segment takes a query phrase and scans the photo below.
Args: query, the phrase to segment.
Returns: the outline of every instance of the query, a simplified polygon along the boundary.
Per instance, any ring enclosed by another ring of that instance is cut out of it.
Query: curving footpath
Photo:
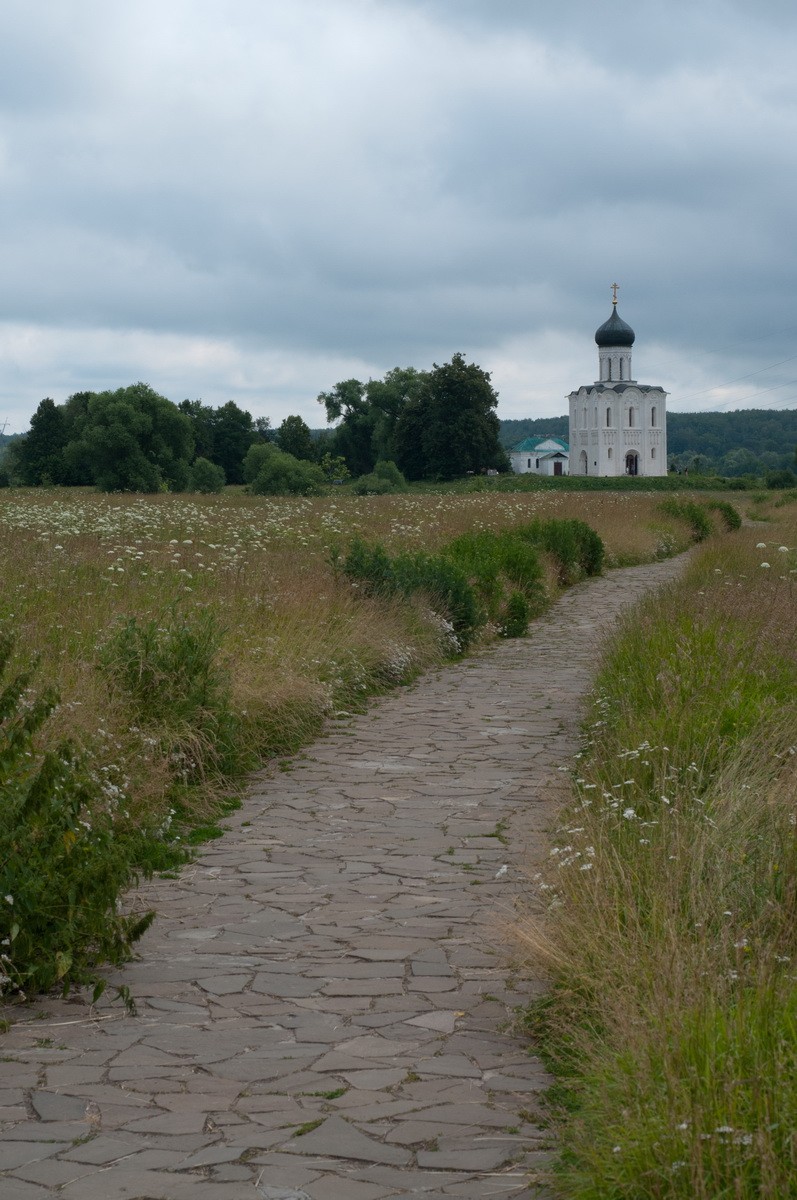
[[[130,986],[139,1007],[135,1018],[109,1004],[92,1010],[80,996],[4,1013],[17,1023],[0,1040],[0,1194],[4,1200],[204,1200],[379,1200],[396,1197],[529,1198],[548,1194],[533,1183],[550,1155],[550,1140],[539,1124],[538,1095],[548,1082],[542,1066],[511,1027],[513,1010],[543,989],[541,981],[515,978],[500,931],[530,863],[541,854],[565,785],[558,768],[576,749],[582,698],[590,683],[599,643],[628,604],[682,571],[681,560],[613,572],[569,591],[522,641],[509,641],[425,677],[334,728],[284,773],[255,776],[250,796],[221,841],[207,846],[179,880],[157,880],[141,896],[162,914],[140,944],[140,958],[114,977]]]

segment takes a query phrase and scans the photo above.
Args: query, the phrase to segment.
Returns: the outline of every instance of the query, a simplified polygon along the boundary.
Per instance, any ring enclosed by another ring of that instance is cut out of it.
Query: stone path
[[[18,1022],[0,1040],[0,1190],[3,1200],[173,1200],[379,1200],[396,1197],[529,1198],[547,1194],[534,1185],[551,1146],[539,1122],[538,1095],[548,1082],[540,1063],[511,1028],[511,1014],[543,985],[514,977],[500,933],[529,862],[542,853],[564,784],[558,768],[575,749],[581,700],[594,667],[596,642],[625,606],[651,587],[677,576],[682,564],[674,561],[617,572],[569,591],[524,641],[508,641],[398,691],[316,742],[288,773],[256,777],[248,800],[221,841],[209,845],[181,878],[142,888],[144,900],[162,914],[140,945],[141,958],[119,974],[139,1002],[135,1018],[106,1005],[93,1012],[80,997],[8,1012]]]

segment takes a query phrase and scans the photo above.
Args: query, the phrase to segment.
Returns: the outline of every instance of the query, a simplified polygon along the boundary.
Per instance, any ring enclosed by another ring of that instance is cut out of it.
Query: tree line
[[[497,398],[488,373],[456,353],[450,362],[427,372],[397,367],[380,380],[343,380],[317,398],[334,428],[314,433],[300,416],[290,415],[274,430],[268,418],[255,418],[231,401],[215,409],[195,399],[175,404],[143,382],[108,392],[77,392],[60,405],[48,397],[39,404],[27,433],[6,442],[0,469],[0,482],[37,486],[94,486],[105,491],[216,491],[226,484],[248,484],[253,491],[313,492],[325,480],[374,474],[381,479],[451,479],[473,472],[508,469],[508,461],[498,439]]]

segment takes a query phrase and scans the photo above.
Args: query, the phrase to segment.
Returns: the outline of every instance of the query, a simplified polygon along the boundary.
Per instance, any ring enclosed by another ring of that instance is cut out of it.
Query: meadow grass
[[[0,491],[0,630],[13,635],[12,674],[38,663],[26,698],[54,689],[61,701],[37,734],[34,758],[68,743],[81,772],[90,776],[103,811],[105,854],[117,844],[127,872],[163,870],[183,861],[185,841],[222,832],[219,820],[249,770],[293,753],[312,739],[326,722],[361,708],[368,696],[405,682],[463,648],[437,603],[442,591],[466,604],[467,570],[453,560],[471,553],[475,539],[502,549],[501,570],[515,587],[495,621],[468,626],[468,641],[523,632],[529,611],[538,611],[579,575],[577,521],[583,519],[602,537],[607,565],[663,557],[691,544],[690,527],[682,512],[665,513],[656,494],[484,494],[418,493],[375,497],[268,498],[230,489],[218,496],[99,495],[81,489]],[[356,587],[338,564],[357,542],[380,543],[401,569],[403,586],[391,595]],[[528,575],[529,550],[520,555],[518,538],[521,530],[537,529],[533,550],[542,571]],[[569,536],[545,545],[552,524]],[[448,546],[455,558],[439,558]]]
[[[527,1025],[558,1079],[549,1101],[564,1149],[556,1177],[557,1194],[581,1200],[722,1200],[797,1196],[797,675],[797,512],[770,499],[765,537],[749,525],[696,551],[684,579],[632,612],[604,658],[573,776],[574,801],[563,814],[548,868],[536,882],[536,911],[523,915],[516,932],[529,960],[549,971],[551,992],[527,1014]]]

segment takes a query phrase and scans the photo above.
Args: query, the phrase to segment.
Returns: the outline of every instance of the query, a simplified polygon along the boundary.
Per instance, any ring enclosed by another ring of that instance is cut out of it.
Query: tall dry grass
[[[251,764],[292,750],[311,737],[325,719],[378,688],[405,680],[441,659],[449,649],[439,622],[422,604],[390,603],[359,594],[331,568],[331,549],[346,547],[354,536],[383,542],[388,550],[437,549],[461,533],[506,528],[541,516],[584,517],[605,540],[609,565],[666,555],[685,546],[690,538],[683,522],[660,514],[658,496],[605,494],[438,495],[413,494],[379,497],[332,496],[318,499],[250,497],[230,489],[221,496],[103,496],[78,489],[0,491],[0,622],[16,631],[18,660],[39,656],[39,683],[56,685],[63,701],[50,727],[51,739],[67,734],[83,745],[126,796],[134,818],[160,821],[173,770],[158,740],[137,721],[125,696],[99,668],[103,648],[126,621],[161,623],[210,611],[218,618],[232,707],[242,718],[239,736],[244,759]],[[555,590],[555,571],[546,566],[550,589]]]
[[[646,603],[629,617],[603,663],[574,776],[574,802],[564,815],[545,877],[537,881],[548,912],[524,917],[517,934],[529,958],[548,967],[552,992],[529,1016],[529,1026],[560,1079],[554,1095],[564,1151],[557,1180],[560,1194],[585,1200],[797,1196],[797,725],[797,518],[788,508],[769,507],[766,534],[748,527],[698,552],[683,582]]]

